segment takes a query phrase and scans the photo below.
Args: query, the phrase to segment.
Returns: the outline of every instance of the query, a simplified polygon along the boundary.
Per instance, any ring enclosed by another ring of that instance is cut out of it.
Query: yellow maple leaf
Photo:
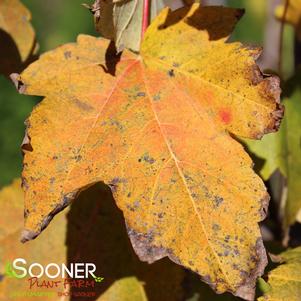
[[[297,37],[301,40],[301,0],[290,0],[286,12],[285,11],[286,0],[282,0],[283,4],[276,7],[276,12],[275,10],[276,17],[281,21],[284,17],[284,21],[294,26],[296,30]]]
[[[22,73],[17,84],[24,93],[45,96],[44,100],[35,108],[27,122],[27,133],[23,147],[25,153],[23,177],[25,193],[26,222],[23,241],[34,238],[47,226],[53,216],[69,204],[79,192],[94,183],[102,181],[111,187],[118,206],[123,212],[132,244],[140,259],[151,263],[167,255],[171,260],[196,272],[219,293],[227,291],[248,300],[253,300],[256,279],[263,271],[266,264],[266,257],[258,225],[265,216],[269,197],[261,180],[253,171],[251,160],[243,148],[230,134],[259,139],[263,134],[277,130],[283,113],[279,101],[279,79],[274,76],[264,78],[254,61],[260,55],[260,49],[243,47],[240,43],[225,43],[242,13],[240,9],[193,6],[172,12],[166,9],[157,17],[146,32],[140,55],[125,50],[120,58],[108,51],[109,41],[87,36],[79,36],[77,43],[65,45],[44,55]]]
[[[7,75],[13,72],[20,72],[23,66],[37,50],[37,46],[35,42],[35,33],[30,23],[31,15],[25,6],[18,0],[0,0],[0,55],[1,59],[0,64],[0,73]]]

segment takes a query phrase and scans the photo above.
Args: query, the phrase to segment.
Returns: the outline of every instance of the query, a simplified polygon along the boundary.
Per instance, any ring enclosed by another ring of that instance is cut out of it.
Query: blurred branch
[[[295,37],[294,52],[294,64],[296,70],[297,68],[301,63],[301,41]]]
[[[281,24],[275,18],[274,13],[276,6],[280,4],[282,0],[268,0],[267,3],[268,7],[267,8],[267,18],[265,30],[264,50],[262,55],[258,63],[262,70],[269,69],[276,71],[278,71],[279,62],[280,58],[279,48],[281,43],[280,42],[280,38]]]
[[[279,74],[282,75],[282,66],[283,48],[284,32],[285,20],[289,4],[289,0],[286,0],[285,2],[285,6],[283,15],[281,21],[280,36],[279,53],[279,61],[278,66]]]
[[[225,0],[204,0],[200,2],[205,6],[208,5],[221,5],[226,6],[226,2],[228,1]]]

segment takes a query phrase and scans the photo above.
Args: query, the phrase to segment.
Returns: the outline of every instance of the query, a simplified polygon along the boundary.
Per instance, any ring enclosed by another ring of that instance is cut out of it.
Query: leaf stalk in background
[[[285,21],[287,13],[290,0],[286,0],[285,3],[284,12],[281,21],[280,35],[279,52],[279,62],[278,69],[280,77],[282,77],[283,74],[282,69],[282,63],[283,51],[283,47],[284,29]]]
[[[150,0],[144,0],[143,8],[143,12],[142,27],[142,32],[141,34],[143,39],[143,37],[145,32],[149,24],[149,20],[150,6]]]

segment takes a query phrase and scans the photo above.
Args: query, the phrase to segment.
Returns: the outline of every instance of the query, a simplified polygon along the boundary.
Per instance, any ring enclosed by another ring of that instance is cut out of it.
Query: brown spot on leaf
[[[75,98],[72,98],[74,104],[82,110],[85,111],[92,111],[94,108],[90,105],[82,101],[77,98],[73,97]]]
[[[65,59],[70,59],[72,55],[70,54],[72,54],[71,51],[65,51],[64,54]]]
[[[215,196],[214,201],[215,207],[218,207],[223,203],[224,199],[223,198],[219,196]]]
[[[168,72],[168,76],[170,77],[174,77],[175,75],[173,68],[172,70],[171,68]]]

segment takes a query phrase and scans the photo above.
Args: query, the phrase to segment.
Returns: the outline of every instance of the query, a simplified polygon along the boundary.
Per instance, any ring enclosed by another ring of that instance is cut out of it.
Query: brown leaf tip
[[[242,18],[245,13],[245,9],[236,9],[235,12],[235,16],[238,22],[241,18]]]
[[[21,241],[22,243],[26,243],[28,241],[35,239],[39,234],[39,233],[32,231],[28,229],[24,229],[21,234]]]
[[[271,113],[271,117],[272,121],[270,127],[267,128],[265,133],[276,132],[279,128],[282,120],[284,116],[284,107],[280,102],[281,89],[280,86],[280,80],[278,76],[272,75],[270,75],[265,79],[267,83],[267,90],[268,88],[267,95],[270,96],[275,102],[275,110]]]
[[[21,76],[17,73],[12,73],[10,76],[10,77],[19,93],[22,94],[24,94],[26,89],[26,87],[22,81],[21,80]]]
[[[169,257],[173,261],[178,264],[181,264],[179,260],[174,256],[172,250],[165,248],[161,246],[155,246],[153,243],[154,237],[154,233],[151,231],[147,233],[139,233],[132,229],[126,224],[128,235],[130,239],[132,245],[134,249],[140,260],[150,263],[150,264],[165,257]]]
[[[260,214],[260,219],[261,217],[260,221],[263,221],[266,217],[268,210],[269,203],[270,199],[270,195],[266,192],[262,199],[261,200],[261,206],[259,214]]]
[[[49,224],[55,216],[56,215],[70,205],[71,203],[75,198],[78,193],[78,191],[70,193],[69,193],[64,196],[61,202],[62,203],[57,204],[55,208],[46,216],[43,218],[41,223],[36,231],[25,229],[22,231],[21,238],[21,242],[24,243],[30,240],[34,239],[41,234],[41,233]],[[25,211],[24,215],[26,219],[29,216],[28,211],[25,210]],[[26,179],[23,178],[22,181],[26,183]]]
[[[143,233],[139,233],[134,230],[127,225],[127,231],[133,247],[140,260],[150,263],[152,263],[168,255],[165,249],[161,247],[156,247],[152,245],[153,237],[153,233],[151,232],[145,234]]]
[[[27,151],[32,152],[33,150],[33,148],[31,144],[31,139],[29,135],[28,134],[28,128],[30,128],[30,126],[29,122],[26,121],[25,123],[26,127],[25,133],[21,146],[22,152],[25,153]]]
[[[256,242],[256,245],[254,249],[254,256],[252,257],[255,262],[255,266],[253,270],[248,274],[246,276],[244,280],[237,290],[235,294],[234,295],[249,301],[253,301],[255,297],[255,292],[256,282],[258,278],[259,277],[263,274],[266,266],[268,262],[266,252],[264,247],[263,242],[261,237],[259,237]]]
[[[274,132],[278,131],[281,124],[281,122],[284,116],[285,108],[282,104],[278,103],[276,105],[276,110],[271,113],[271,118],[272,116],[273,122],[271,128],[267,129],[271,131],[267,131],[269,132]]]
[[[281,91],[280,84],[280,80],[278,76],[274,75],[267,74],[263,74],[255,62],[252,68],[252,75],[250,79],[253,85],[261,85],[260,93],[262,98],[264,98],[267,102],[271,112],[270,111],[269,121],[264,130],[258,133],[255,137],[257,139],[261,139],[263,135],[274,132],[278,131],[279,128],[284,115],[284,106],[280,102]],[[254,48],[252,55],[255,61],[259,56],[262,50]]]

